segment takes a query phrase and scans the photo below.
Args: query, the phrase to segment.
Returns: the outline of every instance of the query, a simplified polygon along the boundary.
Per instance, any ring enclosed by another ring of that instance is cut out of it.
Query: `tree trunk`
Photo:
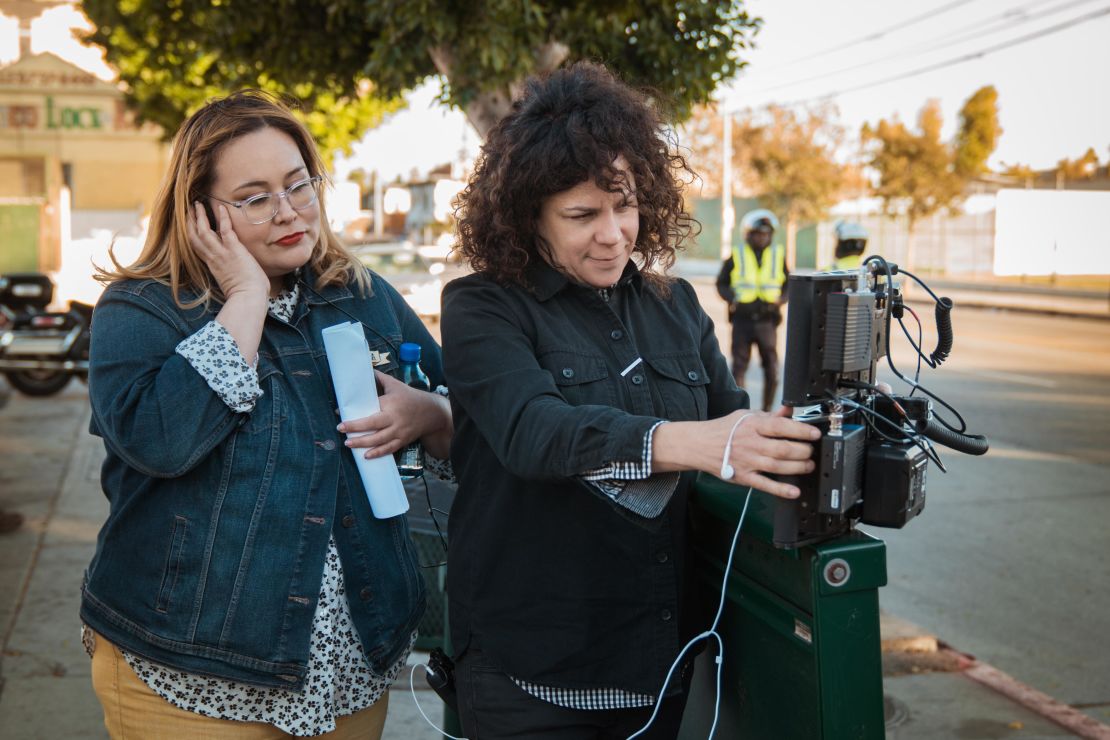
[[[786,265],[792,270],[796,268],[795,258],[796,252],[797,220],[792,215],[787,215],[785,219],[785,255]]]
[[[481,92],[466,106],[465,112],[468,120],[477,132],[481,139],[485,140],[492,129],[511,109],[511,93],[507,90]]]
[[[908,227],[904,268],[912,272],[914,269],[914,248],[916,221],[911,218],[908,222]]]
[[[481,92],[466,105],[465,115],[480,137],[484,140],[495,125],[510,112],[513,100],[521,95],[524,80],[517,80],[505,87]],[[569,47],[557,41],[550,41],[535,50],[534,74],[542,74],[556,69],[569,55]],[[450,49],[443,47],[429,48],[429,54],[438,72],[451,81],[454,67],[454,54]]]

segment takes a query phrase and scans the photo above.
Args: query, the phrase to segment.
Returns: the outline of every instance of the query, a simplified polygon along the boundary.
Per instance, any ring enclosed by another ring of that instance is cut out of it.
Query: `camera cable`
[[[725,607],[727,583],[745,517],[751,497],[752,487],[748,486],[745,494],[744,503],[734,531],[720,589],[721,593],[717,611],[710,628],[694,637],[683,647],[669,669],[654,705],[653,711],[647,723],[626,740],[632,740],[646,732],[657,717],[664,695],[674,673],[684,657],[690,649],[702,640],[712,638],[716,640],[719,649],[715,658],[716,668],[715,697],[713,721],[706,740],[712,740],[719,718],[724,647],[722,637],[717,630]],[[730,481],[735,472],[730,460],[733,436],[736,429],[755,412],[743,415],[734,423],[729,435],[722,458],[720,476],[723,480]]]
[[[688,651],[703,639],[716,639],[718,652],[715,658],[716,668],[714,717],[706,740],[712,740],[719,718],[724,647],[723,639],[717,630],[725,607],[728,579],[751,497],[752,487],[748,486],[744,495],[744,503],[733,534],[721,584],[721,593],[716,614],[709,629],[692,638],[682,649],[670,666],[647,723],[626,739],[631,740],[643,734],[656,719],[665,693],[675,671]],[[415,664],[410,671],[410,692],[419,713],[430,726],[449,740],[468,740],[447,733],[436,725],[426,714],[420,705],[415,689],[415,670],[422,667],[429,676],[436,676],[435,671],[427,664]],[[740,417],[731,428],[722,458],[721,477],[729,480],[735,472],[729,461],[733,435],[738,427],[754,413],[749,413]]]
[[[900,379],[915,389],[919,389],[925,394],[949,410],[958,420],[958,427],[943,419],[939,414],[935,416],[935,421],[949,430],[958,434],[966,434],[967,425],[961,414],[950,404],[926,387],[902,374],[895,365],[890,352],[890,341],[891,305],[888,297],[887,309],[885,313],[885,353],[888,365],[893,373]],[[864,264],[877,261],[882,267],[881,271],[886,277],[887,290],[893,294],[893,276],[898,266],[893,267],[882,257],[878,255],[873,255],[864,260]],[[915,276],[911,276],[916,280],[921,281]]]

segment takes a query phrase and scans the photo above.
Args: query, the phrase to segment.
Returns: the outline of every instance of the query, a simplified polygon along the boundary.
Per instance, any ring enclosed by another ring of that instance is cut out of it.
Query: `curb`
[[[1110,727],[1079,711],[1021,682],[1002,671],[939,642],[936,637],[917,625],[881,611],[880,616],[880,630],[883,653],[947,653],[954,670],[1050,721],[1087,740],[1110,740]]]
[[[971,665],[963,672],[971,679],[986,686],[1083,738],[1090,740],[1110,740],[1110,726],[1103,724],[1075,709],[1052,698],[1045,694],[1022,683],[1005,673],[989,665],[973,659]]]

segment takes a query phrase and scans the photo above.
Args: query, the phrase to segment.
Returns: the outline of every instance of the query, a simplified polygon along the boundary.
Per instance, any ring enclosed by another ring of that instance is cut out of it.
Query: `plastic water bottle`
[[[401,344],[398,351],[401,374],[401,380],[409,386],[425,391],[430,391],[430,383],[427,377],[420,367],[421,349],[419,344],[407,342]],[[399,474],[403,478],[412,478],[422,476],[424,465],[424,449],[419,440],[415,440],[394,454]]]

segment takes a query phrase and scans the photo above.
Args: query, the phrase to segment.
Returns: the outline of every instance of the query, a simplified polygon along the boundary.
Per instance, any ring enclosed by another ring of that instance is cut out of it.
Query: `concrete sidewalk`
[[[15,394],[0,415],[0,450],[6,452],[0,476],[0,504],[21,511],[28,519],[23,529],[0,538],[0,627],[4,641],[0,672],[0,734],[5,738],[105,738],[101,712],[90,685],[89,662],[79,642],[78,600],[81,579],[107,508],[98,483],[101,443],[87,433],[88,413],[85,389],[75,382],[59,397],[39,401]],[[978,663],[909,623],[884,614],[882,625],[888,737],[903,740],[934,738],[1059,738],[1080,736],[1110,738],[1110,728],[1073,709],[1052,703],[1051,699]],[[387,740],[438,739],[416,710],[405,671],[391,691]],[[416,693],[425,711],[436,723],[442,723],[442,705],[417,672]]]

